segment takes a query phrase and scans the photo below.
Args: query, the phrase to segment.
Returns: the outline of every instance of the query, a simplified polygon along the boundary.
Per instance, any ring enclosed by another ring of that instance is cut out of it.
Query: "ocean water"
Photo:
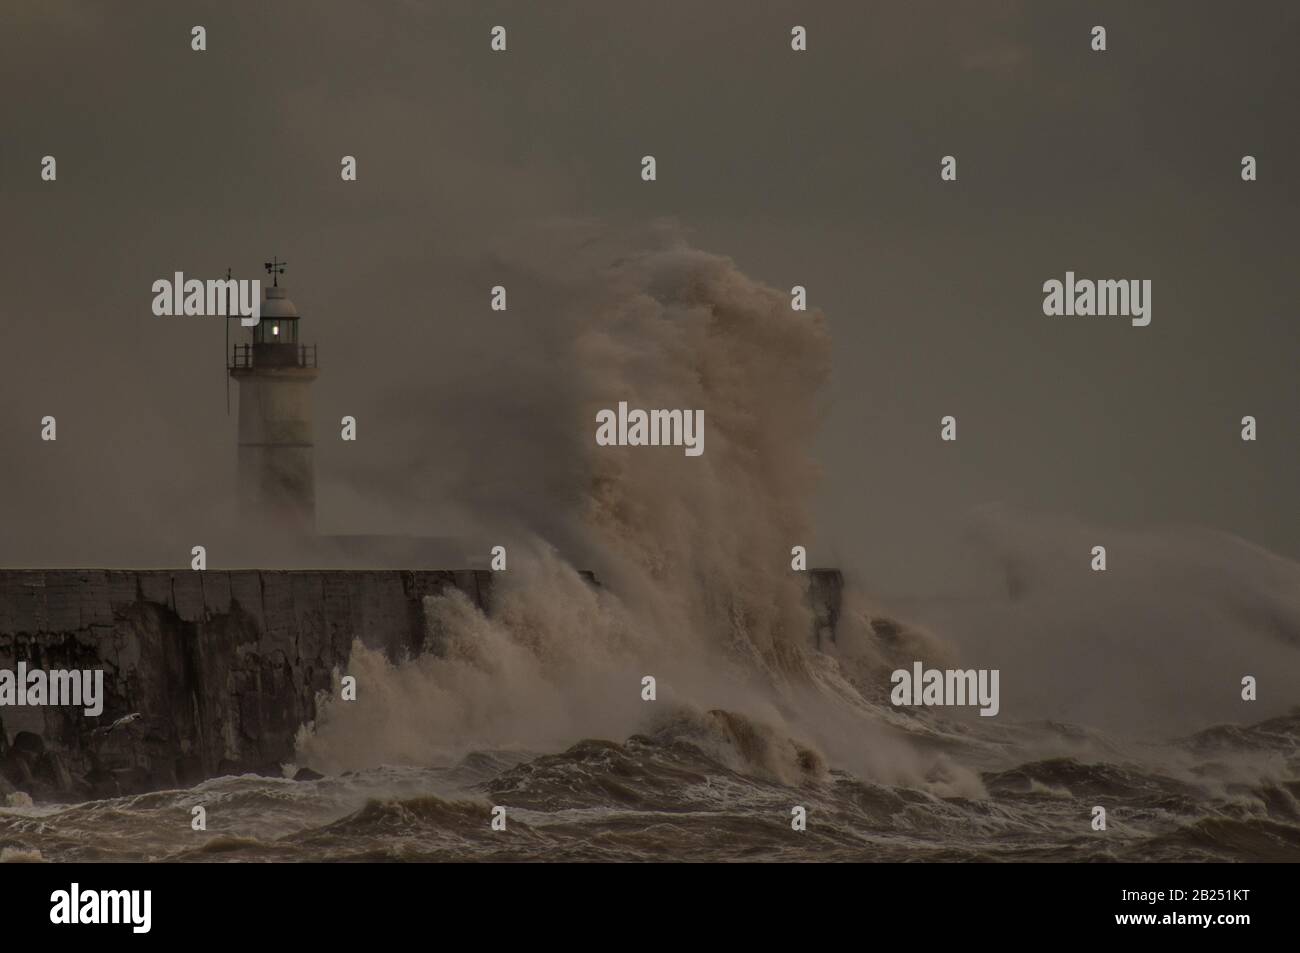
[[[860,861],[1300,861],[1300,713],[1246,728],[1223,727],[1164,745],[1124,750],[1089,732],[1063,725],[1033,724],[985,738],[943,737],[953,755],[982,762],[983,797],[941,796],[919,787],[874,783],[817,763],[815,755],[784,739],[771,739],[736,717],[716,711],[652,735],[636,735],[619,741],[590,739],[553,753],[481,751],[442,766],[383,766],[310,781],[248,776],[216,778],[193,788],[76,804],[0,806],[0,856],[9,861]],[[1012,747],[1028,743],[1078,748],[1080,755],[1018,761]],[[804,777],[777,779],[770,768],[774,754],[788,758]],[[191,807],[206,806],[208,830],[191,830]],[[1092,807],[1107,804],[1107,831],[1092,830]],[[791,808],[806,808],[807,830],[793,831]],[[495,805],[506,807],[506,831],[491,829]]]

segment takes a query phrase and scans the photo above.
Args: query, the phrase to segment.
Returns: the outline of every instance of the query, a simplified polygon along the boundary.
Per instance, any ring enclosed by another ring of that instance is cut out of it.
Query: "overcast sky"
[[[830,323],[834,371],[818,453],[825,477],[814,495],[819,530],[813,562],[845,564],[887,592],[940,591],[967,558],[952,547],[972,509],[989,503],[1131,532],[1190,526],[1229,532],[1292,559],[1300,558],[1297,305],[1300,7],[1293,3],[994,3],[652,2],[276,4],[8,0],[0,14],[0,281],[6,363],[0,383],[0,559],[8,565],[156,562],[232,512],[235,416],[227,416],[221,321],[154,318],[150,283],[179,269],[191,277],[262,277],[261,262],[274,254],[290,261],[286,282],[320,354],[317,463],[322,530],[435,532],[474,509],[470,481],[493,485],[497,502],[546,494],[480,434],[486,381],[497,381],[502,419],[529,402],[510,367],[493,361],[514,331],[543,314],[513,289],[508,321],[486,309],[504,254],[534,224],[575,220],[619,230],[670,218],[703,250],[733,258],[742,271],[779,289],[801,283]],[[1151,279],[1152,322],[1043,316],[1041,284],[1070,269],[1082,277]],[[361,420],[363,442],[350,449],[333,438],[341,414]],[[791,25],[808,27],[809,52],[790,52]],[[492,25],[508,27],[508,53],[489,52]],[[58,444],[39,441],[39,419],[58,417]],[[958,182],[939,182],[942,155],[958,157]],[[639,159],[657,156],[659,181],[640,182]],[[340,156],[357,156],[358,182],[340,181]],[[938,440],[943,415],[958,417],[958,442]],[[1259,441],[1239,440],[1241,416],[1259,419]],[[1240,181],[1244,154],[1259,158],[1259,182]],[[1092,25],[1107,26],[1108,52],[1089,50]],[[57,157],[58,182],[40,181],[40,158]],[[207,52],[190,51],[192,25],[207,27]]]

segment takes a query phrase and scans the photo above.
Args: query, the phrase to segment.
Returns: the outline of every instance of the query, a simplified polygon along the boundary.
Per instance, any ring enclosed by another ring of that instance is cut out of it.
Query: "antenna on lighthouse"
[[[223,367],[223,371],[227,371],[225,378],[226,404],[226,412],[228,416],[230,412],[229,388],[230,378],[228,372],[228,364],[231,354],[229,344],[229,323],[231,316],[228,313],[224,321],[225,329],[225,347],[223,363],[227,363],[227,367]],[[232,277],[232,269],[228,266],[226,280],[230,281]]]
[[[278,287],[278,276],[284,273],[287,262],[281,261],[277,258],[273,256],[272,260],[264,263],[265,270],[273,276],[273,286]]]

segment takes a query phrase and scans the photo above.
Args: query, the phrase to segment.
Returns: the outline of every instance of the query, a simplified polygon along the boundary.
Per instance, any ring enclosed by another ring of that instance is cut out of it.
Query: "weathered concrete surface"
[[[316,693],[330,688],[333,668],[345,671],[354,637],[396,659],[439,647],[427,644],[423,597],[457,588],[484,612],[491,613],[491,571],[357,570],[318,571],[0,570],[0,669],[14,670],[24,660],[29,670],[104,670],[103,714],[95,719],[72,707],[0,707],[0,800],[10,784],[39,798],[103,797],[194,783],[223,773],[279,772],[281,763],[292,760],[297,729],[316,718]],[[812,570],[808,577],[816,643],[834,638],[843,580],[837,570]],[[139,717],[110,729],[114,722],[137,713]]]
[[[808,600],[813,613],[813,644],[820,649],[835,641],[843,599],[844,578],[838,569],[810,569],[808,581]]]
[[[21,789],[35,788],[37,796],[104,796],[193,782],[220,774],[271,769],[292,756],[297,728],[314,718],[316,692],[330,688],[331,670],[346,665],[354,636],[395,658],[422,650],[425,636],[422,598],[455,587],[485,611],[490,611],[490,571],[184,571],[32,570],[0,572],[0,669],[15,669],[21,660],[31,669],[104,669],[103,716],[89,718],[77,707],[0,707],[0,772]],[[139,719],[106,732],[116,719],[138,712]]]

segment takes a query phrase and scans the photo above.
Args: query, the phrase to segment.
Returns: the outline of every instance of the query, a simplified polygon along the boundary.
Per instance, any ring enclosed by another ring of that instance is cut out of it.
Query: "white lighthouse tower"
[[[278,281],[287,264],[274,259],[265,265],[274,282],[265,291],[260,323],[252,328],[252,342],[234,345],[228,368],[230,377],[238,383],[238,477],[241,518],[292,535],[310,535],[315,531],[315,501],[311,386],[319,374],[315,345],[301,344],[299,329],[300,314]]]

